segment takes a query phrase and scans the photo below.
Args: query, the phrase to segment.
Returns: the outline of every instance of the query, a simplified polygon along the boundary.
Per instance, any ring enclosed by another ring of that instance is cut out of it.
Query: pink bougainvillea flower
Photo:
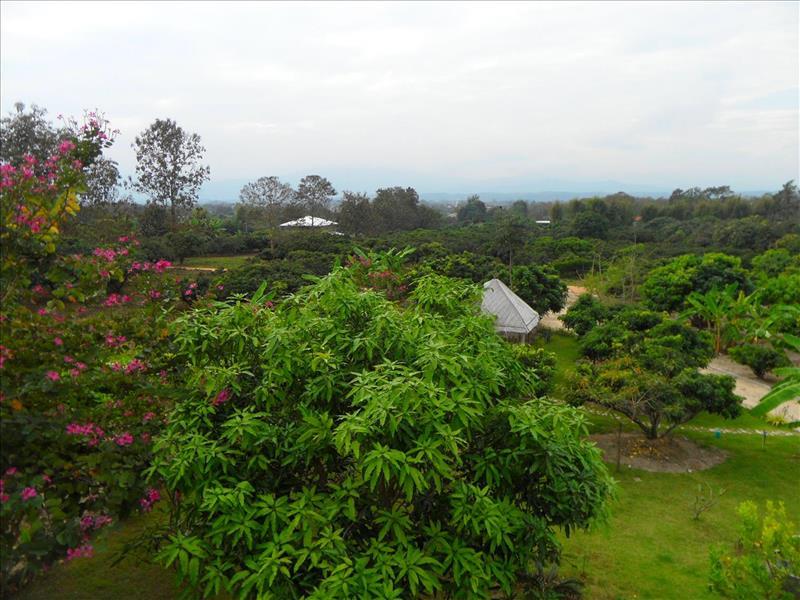
[[[157,490],[153,488],[149,488],[146,492],[144,497],[140,499],[140,505],[144,512],[149,512],[154,504],[160,500],[160,494]]]
[[[37,497],[38,493],[34,487],[25,487],[21,493],[21,497],[23,501],[27,501]]]
[[[46,372],[46,378],[47,378],[54,382],[59,381],[61,378],[59,373],[55,371],[51,370]]]
[[[10,500],[10,496],[8,494],[4,493],[0,493],[0,502],[5,503],[9,501]]]
[[[69,561],[79,558],[88,558],[93,556],[93,546],[89,544],[85,544],[79,547],[67,549],[67,556],[66,560]]]
[[[143,421],[145,422],[149,421],[155,417],[156,416],[154,412],[148,411],[150,412],[146,412],[143,416]]]
[[[5,475],[8,476],[12,476],[17,473],[18,469],[15,467],[10,467],[6,470]]]
[[[56,346],[61,346],[63,345],[63,341],[62,338],[58,337],[55,337],[53,341]]]

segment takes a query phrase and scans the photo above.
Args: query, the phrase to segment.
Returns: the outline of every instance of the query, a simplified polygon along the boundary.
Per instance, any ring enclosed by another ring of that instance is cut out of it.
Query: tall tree
[[[119,194],[119,188],[120,176],[117,162],[112,160],[100,157],[86,169],[86,190],[80,195],[82,204],[93,206],[111,203],[117,201]]]
[[[295,198],[295,192],[290,185],[282,182],[275,176],[265,176],[247,184],[240,190],[240,203],[245,209],[248,214],[254,216],[256,222],[264,222],[271,231],[270,244],[274,250],[274,235],[285,209]]]
[[[375,227],[375,222],[373,208],[370,202],[370,198],[366,194],[347,191],[343,193],[343,198],[338,208],[337,219],[340,228],[343,232],[359,235],[374,233]]]
[[[330,181],[325,178],[318,175],[308,175],[301,179],[297,192],[297,200],[314,216],[321,216],[328,213],[332,197],[336,195],[336,191]]]
[[[457,218],[459,222],[469,222],[471,223],[482,222],[486,220],[487,210],[485,203],[480,200],[479,196],[473,195],[468,197],[465,204],[458,209]]]
[[[210,168],[201,164],[205,151],[199,135],[187,132],[171,119],[157,119],[143,133],[136,137],[133,146],[137,160],[135,189],[148,195],[151,202],[170,207],[171,228],[175,229],[177,208],[192,207],[196,202],[200,186],[210,177]]]
[[[25,104],[21,102],[16,102],[14,110],[0,120],[0,162],[8,163],[17,166],[22,163],[24,156],[30,155],[36,158],[40,163],[56,153],[57,148],[61,133],[46,118],[47,110],[34,104],[27,111]]]

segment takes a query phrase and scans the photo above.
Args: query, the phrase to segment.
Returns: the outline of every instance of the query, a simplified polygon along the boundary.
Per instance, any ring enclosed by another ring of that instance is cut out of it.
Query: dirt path
[[[559,330],[564,329],[564,326],[558,317],[566,313],[567,309],[574,304],[579,296],[587,292],[586,288],[581,286],[568,286],[568,293],[565,307],[557,313],[547,312],[540,320],[540,324],[549,329],[554,330]]]
[[[773,375],[767,374],[764,380],[757,378],[748,367],[735,362],[728,356],[723,354],[714,358],[702,372],[715,374],[730,375],[736,380],[735,393],[743,397],[743,406],[750,409],[759,404],[764,395],[766,395],[777,380]],[[772,410],[768,414],[782,419],[788,422],[800,421],[800,399],[795,399],[784,403]],[[795,364],[800,364],[795,354],[792,359]]]

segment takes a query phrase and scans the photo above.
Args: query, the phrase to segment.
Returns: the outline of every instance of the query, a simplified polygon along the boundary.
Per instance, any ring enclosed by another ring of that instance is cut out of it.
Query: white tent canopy
[[[322,218],[308,215],[298,219],[279,224],[281,227],[325,227],[334,226],[338,223]]]
[[[499,279],[492,279],[484,284],[484,290],[481,310],[485,313],[496,316],[495,325],[496,331],[503,334],[513,334],[526,335],[536,328],[540,319],[539,314],[528,305]]]

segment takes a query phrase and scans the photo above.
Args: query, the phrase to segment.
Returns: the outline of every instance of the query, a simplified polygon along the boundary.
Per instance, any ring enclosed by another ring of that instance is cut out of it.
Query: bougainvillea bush
[[[73,139],[64,139],[54,157],[24,157],[21,166],[2,164],[0,240],[2,244],[0,339],[0,541],[2,590],[12,592],[39,570],[58,560],[71,560],[92,554],[91,536],[134,510],[149,510],[161,493],[146,483],[143,472],[149,464],[153,437],[161,428],[170,395],[167,326],[172,308],[186,292],[165,278],[166,261],[146,262],[136,260],[137,241],[124,235],[114,245],[99,247],[86,255],[63,255],[58,252],[59,232],[78,209],[77,195],[84,188],[84,170],[113,137],[103,120],[91,113],[85,126],[76,130]]]
[[[171,531],[164,533],[159,558],[207,597],[225,589],[241,598],[402,598],[434,593],[457,598],[486,597],[493,591],[517,592],[540,566],[558,562],[556,531],[585,527],[601,513],[612,486],[597,449],[585,439],[585,424],[580,411],[533,395],[538,377],[493,330],[491,320],[478,312],[479,287],[431,274],[413,282],[402,301],[394,301],[362,275],[369,257],[362,257],[273,307],[258,293],[251,299],[220,303],[175,321],[177,353],[187,364],[187,389],[171,414],[167,428],[157,442],[152,476],[163,481],[172,500]]]

